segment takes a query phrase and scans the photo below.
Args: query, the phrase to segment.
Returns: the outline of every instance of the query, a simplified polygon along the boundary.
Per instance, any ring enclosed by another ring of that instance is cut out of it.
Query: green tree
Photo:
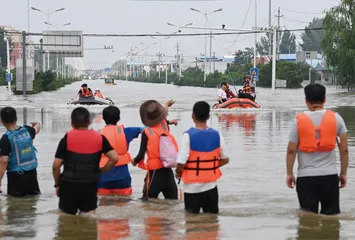
[[[349,90],[355,86],[355,26],[354,28],[355,20],[355,4],[353,0],[342,0],[339,6],[333,8],[326,12],[326,15],[324,21],[325,32],[321,44],[329,66],[331,66],[336,69],[339,80],[339,84],[344,87],[345,85]]]
[[[279,49],[279,52],[282,54],[286,54],[295,53],[296,51],[296,36],[288,30],[285,30],[282,35],[281,41]]]
[[[0,28],[0,67],[6,68],[7,66],[7,47],[5,39],[4,41],[5,32],[4,28]],[[13,48],[13,44],[10,37],[9,41],[10,47],[10,55],[11,53]]]
[[[323,19],[321,18],[314,18],[305,29],[305,32],[301,34],[301,38],[303,42],[300,45],[303,51],[316,51],[320,53],[322,49],[321,48],[321,41],[324,35],[324,30],[311,30],[309,29],[316,28],[322,28],[323,26]]]
[[[254,48],[245,48],[245,50],[238,50],[236,54],[235,55],[235,59],[234,64],[239,65],[251,64],[252,58],[253,60],[254,52]]]
[[[269,53],[269,34],[265,35],[267,36],[262,36],[256,46],[257,52],[261,55],[268,55]]]

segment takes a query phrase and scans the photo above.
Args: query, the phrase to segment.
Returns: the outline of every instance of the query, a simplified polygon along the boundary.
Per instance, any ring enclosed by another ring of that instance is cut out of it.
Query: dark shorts
[[[216,187],[210,190],[204,192],[198,193],[184,193],[185,210],[188,212],[195,213],[199,213],[201,208],[203,208],[202,209],[204,213],[208,213],[217,214],[219,211],[218,202],[219,198],[217,186]]]
[[[161,169],[149,171],[149,182],[147,185],[147,177],[146,175],[145,182],[143,189],[143,198],[147,198],[147,194],[146,190],[148,184],[148,197],[151,198],[158,198],[159,194],[161,193],[163,194],[165,199],[178,199],[178,191],[174,176],[174,174],[171,168],[163,168]]]
[[[78,211],[83,212],[87,212],[95,210],[97,207],[97,182],[83,183],[61,182],[59,189],[59,209],[63,211],[64,213],[71,214],[75,215]]]
[[[296,188],[301,209],[305,211],[312,212],[318,214],[319,212],[319,202],[321,205],[321,214],[331,215],[340,214],[339,199],[339,182],[338,175],[328,175],[326,176],[302,177],[297,178]]]
[[[37,173],[38,172],[36,170],[28,171],[20,175],[16,172],[7,172],[8,186],[7,192],[8,194],[9,195],[17,197],[21,197],[31,195],[37,195],[41,194],[37,178]]]

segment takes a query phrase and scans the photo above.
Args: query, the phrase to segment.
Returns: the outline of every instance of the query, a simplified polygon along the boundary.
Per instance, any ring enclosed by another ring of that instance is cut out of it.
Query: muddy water
[[[285,152],[290,125],[297,112],[305,109],[302,89],[294,90],[277,90],[275,95],[271,95],[268,89],[258,89],[258,103],[263,106],[261,110],[241,111],[213,111],[208,125],[220,131],[225,138],[231,158],[230,164],[223,168],[223,175],[218,184],[220,199],[220,214],[216,216],[201,214],[197,216],[184,214],[183,203],[179,201],[152,200],[143,203],[139,199],[143,185],[144,171],[130,166],[132,178],[133,194],[132,198],[101,198],[96,214],[88,217],[64,216],[58,213],[57,208],[58,200],[54,193],[51,167],[57,145],[60,139],[70,127],[70,113],[73,107],[66,104],[75,94],[82,82],[79,82],[52,93],[42,93],[24,99],[20,96],[13,96],[9,103],[4,88],[0,88],[0,106],[10,105],[16,107],[20,124],[38,121],[42,122],[42,130],[35,140],[39,161],[39,179],[42,195],[35,198],[16,199],[0,194],[0,239],[166,239],[351,239],[355,239],[354,224],[355,217],[353,164],[350,163],[348,187],[341,190],[341,217],[326,217],[302,215],[297,211],[298,205],[296,192],[287,188],[285,184]],[[149,99],[156,99],[163,102],[173,97],[177,101],[169,115],[170,119],[180,119],[179,126],[171,128],[173,134],[179,141],[184,130],[192,126],[191,113],[192,104],[197,100],[208,100],[211,104],[215,102],[216,89],[208,89],[125,82],[123,81],[114,86],[105,86],[103,81],[86,81],[93,88],[99,87],[104,95],[112,98],[121,109],[121,122],[126,126],[142,126],[137,110],[142,101]],[[334,88],[328,88],[327,106],[339,112],[344,118],[349,129],[350,155],[353,151],[355,142],[355,105],[352,96],[340,92]],[[104,126],[101,113],[103,107],[93,106],[88,108],[92,114],[92,128],[97,129]],[[133,156],[138,152],[139,138],[131,143],[130,150]],[[6,192],[6,177],[3,181],[3,191]],[[4,133],[4,128],[0,126],[0,133]]]

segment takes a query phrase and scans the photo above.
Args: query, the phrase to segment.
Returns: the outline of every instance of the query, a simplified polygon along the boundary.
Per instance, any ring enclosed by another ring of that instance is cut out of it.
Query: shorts
[[[150,198],[158,198],[159,194],[161,193],[163,194],[165,199],[178,199],[178,191],[174,176],[174,174],[171,168],[161,168],[161,169],[149,171],[149,177],[147,173],[147,175],[145,179],[145,183],[143,189],[143,198],[149,197]],[[146,190],[148,184],[148,195]],[[149,180],[148,182],[146,181]]]
[[[7,191],[8,195],[10,195],[16,197],[20,197],[32,195],[37,195],[41,194],[37,178],[37,173],[36,169],[31,171],[27,171],[22,174],[18,174],[17,172],[7,172],[8,183],[8,187]]]
[[[97,186],[97,182],[82,183],[72,182],[64,182],[64,181],[60,183],[59,190],[59,209],[65,213],[75,215],[78,211],[83,212],[87,212],[95,210],[97,207],[97,190],[98,190]]]
[[[185,210],[188,212],[198,214],[196,213],[200,213],[200,211],[201,207],[204,213],[208,213],[217,214],[219,211],[218,202],[219,198],[217,186],[216,187],[210,190],[204,192],[198,193],[184,193]]]
[[[321,214],[330,215],[340,214],[339,199],[339,179],[337,174],[333,175],[321,176],[305,177],[301,177],[297,178],[296,187],[298,197],[300,205],[301,210],[318,214],[319,212],[319,202],[321,205]]]
[[[132,194],[132,188],[118,189],[113,189],[99,188],[98,190],[98,194],[101,195],[116,195],[127,196],[131,196]]]

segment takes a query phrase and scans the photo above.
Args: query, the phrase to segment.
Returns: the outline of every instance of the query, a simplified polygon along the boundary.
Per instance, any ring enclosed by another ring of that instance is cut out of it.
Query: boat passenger
[[[253,101],[255,100],[255,85],[250,79],[250,76],[248,75],[247,74],[244,78],[244,84],[243,89],[238,91],[238,98],[247,98]],[[252,87],[253,85],[254,87]]]
[[[193,109],[192,118],[196,127],[188,129],[183,135],[177,160],[176,178],[182,179],[184,185],[183,189],[184,193],[185,208],[187,212],[195,213],[199,214],[201,207],[204,213],[209,213],[216,214],[219,212],[218,201],[218,193],[216,181],[222,176],[220,169],[221,166],[228,164],[229,159],[224,140],[219,132],[207,126],[207,121],[210,117],[210,106],[207,102],[201,101],[194,104]]]
[[[4,174],[7,170],[7,184],[8,182],[7,194],[16,197],[21,197],[31,195],[37,195],[41,194],[37,178],[37,171],[36,171],[38,164],[35,147],[33,145],[33,140],[40,131],[40,123],[36,122],[31,123],[32,126],[17,126],[17,114],[15,109],[11,107],[6,107],[1,110],[1,122],[7,130],[0,140],[0,193],[1,191],[1,185]]]
[[[93,92],[92,92],[91,88],[88,88],[88,85],[85,83],[81,85],[81,89],[79,90],[78,95],[82,97],[91,97],[93,96]]]
[[[227,99],[236,98],[237,97],[230,88],[228,84],[226,84],[226,90],[225,90],[227,97]]]
[[[94,211],[97,207],[97,202],[98,182],[100,178],[100,174],[104,173],[112,169],[118,160],[118,156],[106,138],[94,130],[89,130],[90,120],[90,113],[86,108],[78,107],[72,111],[71,118],[71,122],[73,129],[65,134],[65,136],[61,139],[56,152],[52,170],[55,184],[56,193],[59,198],[59,209],[65,213],[75,215],[79,211],[83,213]],[[102,154],[105,154],[109,159],[104,166],[100,169],[100,161]],[[63,164],[64,166],[62,174],[60,171]]]
[[[96,88],[95,91],[94,96],[100,98],[104,99],[102,98],[104,98],[102,93],[101,92],[99,88]]]
[[[119,160],[116,164],[114,168],[107,172],[101,175],[98,192],[99,195],[122,195],[129,196],[132,194],[131,179],[130,173],[128,168],[128,164],[131,163],[131,156],[128,152],[130,142],[134,139],[138,137],[141,132],[143,131],[144,127],[125,127],[122,125],[116,125],[120,120],[120,111],[118,107],[114,106],[107,106],[103,111],[103,118],[106,124],[107,125],[98,132],[105,136],[118,155]],[[107,163],[108,159],[105,155],[102,155],[100,162],[100,167],[103,167]]]
[[[319,84],[309,84],[304,88],[306,104],[309,110],[298,114],[291,128],[287,150],[287,174],[286,183],[289,188],[296,188],[299,202],[301,210],[318,214],[319,212],[319,206],[321,206],[320,214],[333,215],[340,214],[339,199],[339,184],[341,189],[347,185],[348,152],[347,133],[347,129],[344,120],[340,115],[329,110],[324,109],[324,105],[326,98],[326,88]],[[338,142],[340,157],[340,174],[338,175],[336,154],[335,149]],[[293,170],[296,154],[298,158],[297,182],[294,176]]]
[[[171,124],[177,124],[176,120],[170,122],[166,120],[168,106],[173,104],[173,101],[169,101],[164,108],[161,104],[154,100],[148,100],[141,105],[140,110],[140,114],[142,122],[146,127],[143,131],[141,137],[141,143],[139,152],[136,157],[132,161],[132,165],[134,166],[138,165],[141,169],[145,169],[147,173],[143,190],[143,195],[142,199],[151,198],[158,198],[159,194],[163,193],[165,199],[178,199],[178,192],[176,183],[174,178],[174,174],[171,168],[165,168],[160,157],[160,152],[159,145],[161,136],[168,136],[177,151],[178,147],[175,139],[171,134],[168,125]],[[148,157],[146,164],[144,164],[144,157],[146,153]]]
[[[222,82],[221,84],[221,88],[219,89],[218,90],[218,100],[220,104],[221,104],[227,101],[227,93],[226,95],[227,84],[226,82]]]

